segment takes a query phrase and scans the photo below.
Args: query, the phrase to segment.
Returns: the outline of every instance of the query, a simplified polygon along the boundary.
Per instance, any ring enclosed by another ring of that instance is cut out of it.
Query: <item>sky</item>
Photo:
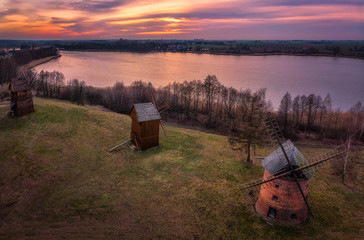
[[[364,0],[108,0],[104,1],[100,0],[0,0],[0,39],[62,40],[71,39],[116,39],[120,38],[135,39],[208,39],[275,40],[283,39],[292,40],[364,40]]]

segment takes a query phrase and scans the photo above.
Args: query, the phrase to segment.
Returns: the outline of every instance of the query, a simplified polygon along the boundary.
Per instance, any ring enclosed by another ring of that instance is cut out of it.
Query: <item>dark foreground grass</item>
[[[115,152],[107,153],[108,149],[128,138],[131,122],[128,116],[102,111],[93,107],[82,107],[63,102],[36,98],[35,103],[36,112],[19,118],[9,118],[6,114],[8,110],[7,106],[0,106],[0,239],[360,239],[363,235],[363,188],[362,170],[359,171],[358,177],[351,179],[349,188],[340,183],[339,177],[331,175],[330,168],[319,172],[311,182],[311,200],[314,204],[316,216],[303,225],[292,227],[272,226],[264,222],[253,210],[256,197],[240,191],[238,187],[246,181],[263,176],[260,165],[243,166],[239,153],[231,150],[225,137],[181,128],[169,127],[169,138],[160,137],[160,147],[138,152],[125,145]],[[303,152],[319,152],[328,149],[324,147],[312,149],[306,145],[301,148]],[[357,160],[359,170],[364,162],[362,153]],[[256,155],[264,155],[268,149],[258,149]]]

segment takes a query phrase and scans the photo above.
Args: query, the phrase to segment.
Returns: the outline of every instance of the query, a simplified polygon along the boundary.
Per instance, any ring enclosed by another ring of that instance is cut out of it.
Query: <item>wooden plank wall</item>
[[[159,146],[159,120],[155,120],[139,123],[137,120],[135,109],[134,108],[130,114],[132,120],[131,134],[130,136],[132,140],[134,131],[139,139],[141,147],[142,150],[153,147]],[[132,143],[135,145],[134,141]]]
[[[15,115],[20,116],[21,116],[28,113],[34,112],[34,107],[33,103],[32,94],[30,90],[26,90],[28,91],[12,92],[11,101],[15,104],[14,109]]]

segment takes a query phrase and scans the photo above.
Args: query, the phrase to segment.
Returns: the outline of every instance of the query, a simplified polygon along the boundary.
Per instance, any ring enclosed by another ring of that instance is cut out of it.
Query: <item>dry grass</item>
[[[225,137],[176,127],[168,127],[169,138],[160,137],[160,147],[139,153],[124,145],[118,152],[106,153],[109,148],[128,138],[131,122],[128,116],[102,111],[93,107],[82,107],[58,101],[35,98],[35,112],[20,118],[9,118],[6,114],[8,107],[0,106],[0,219],[0,239],[220,239],[359,239],[363,234],[363,200],[361,192],[363,188],[363,179],[350,180],[349,185],[358,187],[353,190],[340,183],[340,179],[330,173],[330,168],[319,172],[311,183],[311,199],[319,215],[302,226],[291,227],[268,226],[254,211],[253,205],[256,199],[238,189],[246,181],[262,176],[262,168],[258,165],[246,166],[241,163],[239,153],[231,150]],[[328,146],[313,149],[306,145],[301,148],[304,153],[325,150]],[[257,149],[256,156],[267,154],[268,149]],[[357,158],[360,164],[364,163],[363,153]]]

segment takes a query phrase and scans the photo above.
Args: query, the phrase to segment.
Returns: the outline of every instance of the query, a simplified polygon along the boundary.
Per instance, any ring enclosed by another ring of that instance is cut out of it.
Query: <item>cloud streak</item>
[[[179,38],[184,39],[195,38],[218,39],[364,39],[364,22],[363,5],[361,0],[305,0],[301,1],[279,0],[274,1],[236,0],[202,0],[197,2],[192,0],[176,0],[172,2],[165,0],[75,0],[53,1],[36,0],[30,1],[22,0],[0,1],[0,38],[33,39],[64,39],[137,38]]]

